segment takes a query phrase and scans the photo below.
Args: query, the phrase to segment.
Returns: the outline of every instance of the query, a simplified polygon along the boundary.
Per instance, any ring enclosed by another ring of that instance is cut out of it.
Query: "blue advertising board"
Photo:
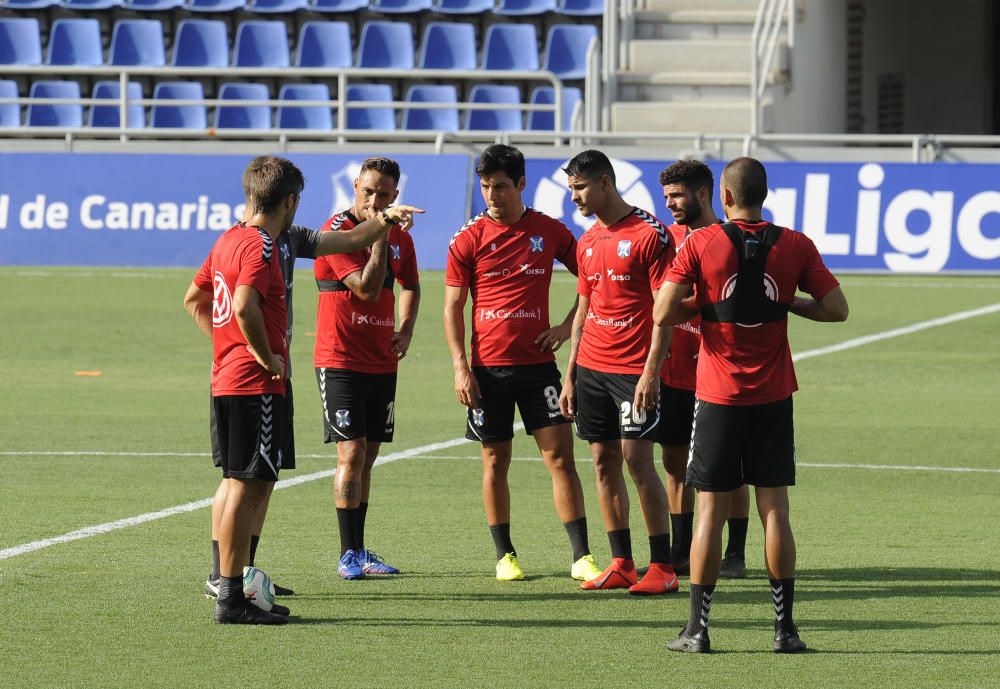
[[[240,178],[249,157],[241,155],[0,153],[0,265],[43,265],[196,266],[202,261],[219,232],[229,228],[243,214]],[[805,232],[815,241],[831,270],[840,271],[931,273],[948,272],[1000,272],[1000,165],[960,164],[804,163],[768,162],[769,194],[764,210],[767,219]],[[484,206],[473,171],[475,158],[464,154],[423,155],[396,154],[404,173],[399,200],[426,208],[413,234],[421,268],[443,269],[451,235]],[[349,207],[353,198],[352,182],[365,155],[289,155],[302,169],[308,182],[296,221],[317,228],[334,212]],[[525,203],[563,221],[579,235],[593,222],[580,216],[571,200],[561,168],[566,158],[535,158],[528,161]],[[627,200],[670,222],[658,178],[668,161],[614,160],[618,183]],[[718,177],[722,162],[709,164]]]

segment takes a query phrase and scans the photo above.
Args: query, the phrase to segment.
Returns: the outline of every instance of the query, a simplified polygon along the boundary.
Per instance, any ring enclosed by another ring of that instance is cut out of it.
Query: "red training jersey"
[[[697,316],[691,320],[674,326],[669,350],[661,371],[661,381],[666,385],[676,389],[692,391],[696,390],[696,376],[697,360],[701,345],[701,317]],[[688,226],[673,224],[668,227],[673,246],[680,247],[693,230]]]
[[[577,354],[577,363],[587,368],[606,373],[641,374],[648,354],[653,326],[652,312],[653,292],[663,283],[675,253],[667,229],[656,217],[635,207],[626,217],[608,227],[597,223],[582,236],[577,249],[579,266],[578,293],[590,300],[582,337]]]
[[[712,403],[735,406],[764,404],[784,399],[798,389],[787,336],[787,319],[777,322],[757,324],[722,323],[702,321],[702,347],[698,358],[696,397]],[[700,307],[723,300],[733,289],[739,264],[736,249],[719,224],[694,231],[680,250],[667,278],[670,282],[695,285],[696,304]],[[840,284],[824,264],[812,240],[800,232],[784,228],[779,238],[766,256],[764,290],[771,300],[791,304],[798,288],[819,300]],[[744,229],[753,232],[764,230],[768,223],[736,223]]]
[[[549,328],[549,292],[554,260],[558,260],[575,275],[577,271],[576,240],[565,224],[528,207],[521,218],[512,225],[502,225],[485,213],[474,218],[454,235],[449,248],[446,271],[446,286],[470,288],[472,295],[472,314],[471,360],[472,366],[505,366],[547,363],[555,360],[553,352],[542,352],[534,341],[539,334]]]
[[[270,394],[285,395],[285,380],[271,381],[272,374],[259,364],[247,348],[248,343],[235,317],[233,299],[237,287],[245,285],[252,287],[260,294],[266,335],[272,352],[287,361],[285,283],[282,275],[277,248],[268,233],[259,227],[238,224],[219,237],[194,279],[196,286],[213,294],[213,364],[211,382],[213,396]]]
[[[417,263],[412,237],[397,226],[391,228],[388,235],[388,263],[387,278],[376,301],[368,302],[358,297],[342,283],[349,274],[363,270],[371,255],[371,248],[348,254],[335,254],[318,258],[314,261],[314,275],[320,287],[318,302],[314,366],[318,368],[336,368],[375,374],[396,373],[399,361],[391,349],[391,338],[395,331],[395,302],[392,279],[404,287],[418,285]],[[350,231],[360,223],[349,210],[329,218],[320,231]],[[340,283],[341,289],[334,291],[323,290],[326,283]]]

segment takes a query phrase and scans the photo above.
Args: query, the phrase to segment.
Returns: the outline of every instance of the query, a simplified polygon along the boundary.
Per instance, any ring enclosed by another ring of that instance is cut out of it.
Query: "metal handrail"
[[[563,102],[562,83],[554,73],[546,70],[527,71],[418,69],[400,70],[376,68],[309,68],[233,67],[221,68],[199,67],[98,66],[0,65],[0,75],[42,76],[49,75],[98,77],[117,77],[119,84],[119,97],[115,99],[82,98],[78,99],[0,99],[0,102],[92,104],[95,99],[102,105],[118,104],[120,126],[111,130],[124,140],[132,137],[137,130],[127,127],[127,112],[129,104],[147,103],[151,99],[129,100],[127,86],[130,77],[167,77],[190,76],[202,78],[270,77],[291,78],[336,78],[336,97],[328,102],[337,112],[337,135],[346,130],[346,109],[351,108],[363,109],[378,106],[395,106],[416,109],[436,109],[439,104],[398,101],[346,101],[347,82],[352,78],[406,80],[420,80],[537,81],[550,83],[554,93],[552,104],[509,104],[475,103],[440,104],[446,107],[464,110],[515,109],[530,111],[552,111],[554,118],[554,131],[548,135],[558,147],[563,142]],[[207,99],[196,101],[161,99],[153,103],[172,106],[207,104],[225,107],[279,103],[288,107],[296,107],[305,101],[255,101]],[[20,136],[15,129],[1,129],[0,136]]]
[[[751,35],[751,118],[750,135],[757,137],[761,132],[762,108],[762,98],[770,76],[773,61],[779,45],[783,28],[786,34],[789,48],[794,47],[795,0],[762,0],[758,6]]]

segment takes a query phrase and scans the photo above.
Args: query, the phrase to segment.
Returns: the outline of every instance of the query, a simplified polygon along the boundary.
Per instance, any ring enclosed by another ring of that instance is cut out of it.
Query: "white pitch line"
[[[0,560],[6,559],[54,545],[73,541],[205,507],[211,504],[210,498],[159,511],[89,527],[55,537],[0,550]],[[1000,312],[1000,302],[976,309],[965,311],[887,331],[857,338],[837,344],[801,352],[793,356],[794,362],[858,347],[871,343],[901,336],[983,315]],[[378,459],[376,465],[418,456],[427,452],[443,449],[470,442],[462,437],[418,447],[387,455]],[[276,490],[335,475],[332,469],[278,481]],[[957,468],[960,472],[999,473],[986,470],[977,470],[970,468]],[[870,468],[864,465],[844,465],[844,468]],[[885,465],[886,470],[898,468],[892,465]]]

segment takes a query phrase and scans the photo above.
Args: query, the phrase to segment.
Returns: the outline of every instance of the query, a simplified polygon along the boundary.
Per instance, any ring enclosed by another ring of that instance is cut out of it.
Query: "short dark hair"
[[[766,170],[761,162],[751,157],[738,157],[728,163],[723,172],[723,184],[733,195],[733,201],[736,206],[747,208],[754,208],[761,207],[768,193]]]
[[[391,177],[394,181],[394,183],[398,185],[401,175],[399,163],[386,157],[376,156],[368,158],[364,161],[359,172],[359,176],[368,170],[373,170],[383,175]]]
[[[479,157],[475,171],[480,178],[498,172],[503,172],[517,184],[525,175],[525,160],[521,151],[511,146],[502,144],[496,144],[488,146]]]
[[[284,199],[293,194],[300,194],[304,188],[304,178],[300,169],[287,159],[273,156],[258,156],[249,163],[242,176],[242,184],[247,203],[251,211],[267,213],[276,209]]]
[[[676,184],[682,185],[690,191],[695,191],[701,188],[707,188],[710,200],[712,198],[714,182],[713,174],[707,165],[701,161],[695,160],[679,160],[662,170],[659,179],[661,186]]]
[[[614,169],[608,157],[600,151],[591,149],[581,152],[572,158],[563,170],[568,176],[592,179],[598,179],[607,174],[613,183],[617,182]]]

